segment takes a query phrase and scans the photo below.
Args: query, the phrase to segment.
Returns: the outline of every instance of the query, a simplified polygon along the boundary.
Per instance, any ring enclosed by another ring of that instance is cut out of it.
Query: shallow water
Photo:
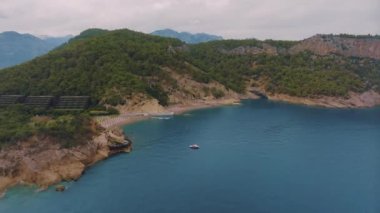
[[[251,212],[286,213],[309,212],[380,213],[380,109],[348,110],[323,109],[261,101],[246,101],[242,106],[231,106],[196,111],[167,120],[149,120],[124,127],[125,131],[134,141],[134,149],[132,153],[113,157],[94,166],[77,182],[66,183],[69,189],[63,193],[56,193],[53,188],[41,193],[36,193],[34,188],[18,187],[11,190],[4,199],[0,200],[0,213],[34,212],[38,213],[53,212],[132,212]],[[198,143],[202,149],[196,150],[189,150],[188,145]]]

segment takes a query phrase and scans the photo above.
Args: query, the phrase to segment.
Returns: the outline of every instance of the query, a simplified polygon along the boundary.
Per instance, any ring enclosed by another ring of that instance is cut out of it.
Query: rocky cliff
[[[280,47],[272,42],[264,41],[257,43],[260,45],[244,45],[236,47],[232,49],[221,49],[220,52],[225,54],[236,55],[251,55],[266,54],[274,56],[280,54],[296,54],[305,51],[309,51],[318,55],[324,56],[332,54],[336,54],[348,57],[359,57],[376,59],[380,59],[380,38],[377,36],[361,36],[339,35],[325,35],[319,34],[298,42],[293,42],[293,44],[286,47]]]
[[[269,100],[277,101],[281,101],[289,103],[306,105],[311,106],[315,106],[331,108],[364,108],[373,107],[380,104],[380,94],[371,90],[363,93],[358,93],[350,92],[348,97],[344,98],[345,97],[334,97],[324,96],[313,98],[308,98],[296,97],[283,94],[278,94],[268,95]]]
[[[95,131],[92,140],[75,147],[66,148],[61,146],[54,138],[41,136],[34,136],[19,142],[0,151],[0,195],[8,188],[15,185],[36,185],[42,189],[46,188],[51,185],[64,181],[77,180],[83,173],[85,169],[97,162],[104,159],[113,154],[125,151],[128,152],[131,148],[130,144],[127,146],[120,146],[120,149],[113,148],[116,139],[111,138],[114,135],[120,135],[120,132],[113,133],[109,132],[114,130],[107,130],[95,135]]]
[[[241,46],[230,50],[222,49],[219,51],[225,54],[236,55],[251,55],[266,54],[274,56],[278,54],[280,51],[275,47],[269,44],[264,43],[263,42],[262,47],[252,46]]]
[[[380,59],[380,39],[376,37],[356,37],[333,35],[317,35],[310,38],[306,39],[302,41],[290,48],[289,52],[293,54],[298,53],[304,51],[310,51],[316,54],[321,55],[336,54],[351,57],[366,57],[376,59]]]

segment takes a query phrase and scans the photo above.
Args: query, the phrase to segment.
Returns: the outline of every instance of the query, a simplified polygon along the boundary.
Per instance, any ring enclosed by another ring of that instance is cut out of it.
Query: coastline
[[[158,111],[148,107],[150,110],[142,112],[130,112],[126,111],[119,115],[115,116],[110,116],[94,117],[94,121],[103,128],[92,140],[83,145],[71,148],[61,148],[47,139],[34,137],[30,140],[21,142],[12,149],[5,151],[0,151],[0,198],[4,196],[7,189],[16,185],[38,185],[41,189],[45,189],[50,186],[55,185],[63,181],[76,180],[80,178],[86,169],[100,161],[107,159],[110,156],[120,152],[112,152],[107,145],[107,131],[111,131],[130,124],[149,119],[155,116],[176,115],[182,114],[194,110],[239,104],[242,99],[259,99],[259,97],[254,95],[248,96],[238,96],[207,100],[195,100],[182,104],[177,104],[166,107]],[[300,104],[308,106],[317,106],[329,108],[366,108],[375,106],[380,104],[380,97],[379,93],[370,92],[362,94],[351,94],[349,99],[329,97],[325,97],[317,99],[294,97],[282,94],[268,95],[268,99],[272,101],[280,101],[295,104]],[[20,167],[13,163],[21,160],[22,168],[17,168],[14,172],[12,167]],[[40,149],[35,149],[36,143],[40,144]],[[132,147],[127,148],[125,152],[130,152]],[[20,158],[14,158],[12,152]],[[32,155],[29,151],[38,153]],[[3,156],[13,156],[7,159]],[[3,153],[10,151],[9,155]],[[20,153],[25,155],[20,157]]]
[[[340,109],[349,108],[369,108],[374,107],[380,104],[380,94],[372,90],[362,93],[349,92],[347,97],[334,97],[324,96],[316,98],[298,97],[288,95],[284,94],[275,94],[267,96],[269,100],[274,101],[278,101],[295,104],[299,104],[309,106],[313,106],[329,108],[336,108]]]
[[[111,128],[118,128],[122,126],[149,119],[158,114],[168,114],[172,113],[176,115],[199,109],[210,108],[227,105],[240,104],[241,100],[246,99],[256,100],[262,98],[254,94],[247,95],[231,96],[226,98],[207,100],[197,100],[183,104],[177,104],[166,107],[159,113],[152,111],[128,114],[123,114],[107,118],[100,123],[102,127],[107,129]],[[371,108],[380,105],[380,94],[371,90],[360,94],[351,92],[350,92],[347,98],[339,97],[329,97],[325,96],[317,98],[297,97],[284,94],[278,94],[268,95],[264,93],[269,101],[281,102],[293,104],[318,107],[342,109],[350,109]]]
[[[141,121],[146,120],[158,115],[171,115],[169,114],[177,115],[185,113],[191,111],[201,109],[217,107],[227,105],[239,104],[241,100],[240,98],[229,98],[225,99],[221,99],[204,101],[197,101],[187,104],[182,104],[172,105],[164,108],[164,111],[159,113],[152,111],[154,112],[127,113],[114,116],[104,117],[100,117],[94,118],[102,127],[106,129],[119,128],[122,126],[132,124]]]
[[[5,197],[7,189],[18,185],[37,185],[41,191],[51,186],[58,184],[63,181],[71,181],[79,179],[88,168],[100,161],[104,160],[113,155],[122,152],[130,152],[132,147],[115,152],[112,152],[107,145],[107,131],[112,131],[126,125],[149,119],[158,113],[153,112],[148,113],[137,113],[123,114],[116,116],[111,116],[101,119],[98,117],[93,119],[104,129],[91,140],[82,145],[71,148],[62,148],[57,144],[53,143],[47,138],[40,138],[34,137],[27,141],[23,141],[8,149],[0,151],[0,198]],[[172,113],[176,115],[199,109],[211,108],[226,105],[230,105],[239,103],[241,99],[231,98],[205,101],[198,101],[187,104],[173,105],[165,108],[163,114],[168,113]],[[20,162],[21,166],[15,163]],[[11,158],[5,156],[12,156]],[[39,144],[36,148],[37,143]]]
[[[34,185],[38,186],[40,191],[47,189],[50,186],[55,185],[63,181],[70,181],[79,179],[87,168],[102,160],[106,159],[110,156],[110,152],[107,146],[107,141],[103,132],[92,139],[92,140],[71,148],[66,148],[62,147],[49,137],[43,138],[33,137],[25,141],[21,141],[14,145],[0,152],[0,170],[1,174],[0,179],[0,197],[4,196],[7,189],[17,185],[23,185],[25,186]]]

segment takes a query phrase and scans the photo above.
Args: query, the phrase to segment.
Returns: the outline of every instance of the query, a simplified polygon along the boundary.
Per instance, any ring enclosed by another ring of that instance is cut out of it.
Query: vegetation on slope
[[[214,41],[195,45],[186,45],[179,40],[148,35],[127,30],[108,31],[97,29],[90,29],[46,55],[24,64],[0,71],[0,94],[43,95],[91,95],[93,105],[109,104],[114,105],[123,104],[126,97],[138,93],[142,93],[157,99],[163,105],[168,105],[168,94],[180,86],[166,70],[172,70],[181,74],[189,74],[195,81],[206,83],[217,80],[227,88],[243,94],[248,86],[262,86],[269,92],[288,94],[294,96],[308,97],[327,96],[346,96],[349,91],[362,92],[371,89],[380,90],[380,61],[366,58],[352,58],[335,55],[318,56],[308,52],[303,52],[293,55],[286,51],[298,42],[290,41],[275,41],[271,40],[261,41],[255,39]],[[44,112],[29,108],[19,106],[0,109],[0,144],[9,144],[33,135],[48,135],[68,146],[77,144],[90,133],[88,116],[79,113],[75,114]],[[253,54],[232,54],[228,52],[240,48],[254,48],[264,51]],[[214,97],[218,98],[224,95],[218,91],[210,90]],[[265,51],[269,46],[271,53]],[[253,81],[256,85],[248,85]]]
[[[336,55],[322,56],[318,56],[308,52],[304,52],[294,55],[290,54],[286,54],[286,50],[291,47],[293,42],[270,41],[268,42],[278,50],[278,55],[263,54],[251,55],[236,55],[226,54],[224,50],[229,50],[241,46],[246,46],[262,48],[263,42],[255,40],[245,40],[241,41],[223,41],[213,42],[192,46],[189,51],[185,54],[188,61],[203,70],[208,78],[217,80],[225,85],[229,88],[242,93],[246,87],[247,79],[254,79],[263,83],[267,91],[275,93],[280,93],[304,97],[312,97],[324,95],[329,96],[346,96],[349,91],[360,92],[371,89],[379,89],[380,77],[380,61],[371,59],[361,58],[350,58]]]
[[[127,30],[108,31],[97,29],[92,29],[86,31],[63,46],[42,57],[22,65],[0,71],[0,93],[7,94],[40,95],[91,95],[93,103],[123,104],[124,97],[137,93],[144,93],[159,100],[162,105],[168,105],[168,92],[163,85],[177,88],[176,81],[162,68],[167,67],[181,74],[188,73],[197,81],[207,83],[213,80],[220,82],[228,88],[240,93],[244,93],[248,82],[252,79],[260,81],[269,92],[282,93],[297,96],[307,97],[324,95],[333,96],[345,96],[350,91],[360,92],[373,88],[379,88],[380,77],[380,65],[379,61],[369,59],[340,57],[336,55],[324,56],[317,56],[307,52],[300,53],[295,55],[287,54],[287,50],[297,43],[292,41],[260,41],[255,39],[214,41],[195,45],[185,45],[179,40],[148,35]],[[264,49],[269,46],[278,54],[268,54],[264,52],[260,54],[228,54],[228,51],[242,47],[255,47],[259,49]]]
[[[258,67],[252,71],[256,77],[263,77],[267,80],[266,89],[271,92],[288,94],[293,96],[306,97],[310,97],[323,95],[328,96],[343,96],[347,95],[349,91],[359,92],[363,92],[365,88],[365,85],[358,75],[345,69],[337,63],[336,59],[327,57],[315,57],[308,53],[303,53],[291,56],[271,57],[266,56],[258,57],[256,62]]]
[[[11,106],[13,107],[1,108],[0,113],[0,148],[28,138],[33,135],[41,136],[45,137],[49,136],[54,140],[60,143],[64,147],[69,147],[77,145],[87,141],[92,134],[90,119],[86,114],[80,113],[60,113],[48,112],[24,106]]]
[[[0,93],[30,95],[42,95],[46,94],[57,95],[90,95],[95,103],[101,101],[108,103],[116,104],[122,97],[139,92],[146,93],[160,100],[165,105],[165,98],[159,97],[163,93],[157,81],[165,77],[161,70],[160,66],[175,66],[178,61],[175,56],[168,49],[168,47],[182,45],[181,41],[136,33],[128,30],[110,31],[112,32],[91,30],[83,33],[77,38],[73,39],[66,45],[51,52],[44,56],[25,64],[1,71],[0,81],[5,83],[0,85]]]

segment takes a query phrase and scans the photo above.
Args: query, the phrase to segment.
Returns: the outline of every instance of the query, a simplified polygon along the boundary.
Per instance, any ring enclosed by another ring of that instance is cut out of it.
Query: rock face
[[[82,175],[86,168],[101,160],[107,158],[108,156],[120,152],[114,150],[111,152],[109,148],[109,141],[106,136],[107,132],[102,132],[100,135],[94,136],[93,140],[84,143],[78,146],[70,148],[64,148],[52,138],[46,137],[39,137],[35,136],[25,141],[21,141],[18,143],[0,151],[0,194],[7,188],[17,184],[30,185],[34,184],[42,188],[46,188],[51,185],[64,181],[76,180]],[[120,151],[129,151],[130,147],[124,148]]]
[[[61,192],[65,191],[66,187],[65,189],[65,186],[61,185],[59,185],[55,187],[55,189],[57,192]]]
[[[55,184],[63,180],[76,180],[81,176],[85,168],[100,159],[96,156],[98,152],[99,147],[94,143],[89,142],[83,145],[71,149],[61,148],[60,145],[49,138],[43,138],[33,137],[26,141],[23,141],[0,152],[0,176],[9,181],[5,182],[1,181],[0,187],[0,191],[4,190],[6,187],[17,184],[35,184],[42,188],[45,188],[53,184]]]
[[[277,47],[265,42],[265,41],[260,44],[262,45],[254,46],[240,46],[230,50],[222,49],[219,51],[225,54],[238,55],[256,55],[265,53],[273,56],[281,54],[296,54],[305,51],[310,51],[315,54],[323,56],[334,54],[342,55],[348,57],[365,57],[375,59],[380,59],[380,37],[362,36],[354,37],[356,36],[332,35],[316,35],[306,39],[295,43],[293,46],[286,48]]]
[[[251,55],[266,54],[274,56],[279,54],[278,53],[277,48],[263,42],[262,47],[250,46],[243,46],[235,48],[231,50],[223,50],[225,49],[220,50],[221,52],[225,54],[236,55]]]
[[[176,80],[177,84],[181,87],[174,88],[171,84],[163,83],[162,85],[164,89],[169,95],[169,101],[170,105],[191,105],[200,101],[207,101],[216,100],[220,98],[227,99],[238,99],[242,96],[231,90],[228,90],[226,87],[219,83],[214,81],[207,83],[201,83],[194,80],[189,75],[185,74],[180,75],[174,71],[166,67],[162,69],[172,78]],[[123,105],[117,106],[117,108],[121,114],[140,113],[158,114],[167,112],[167,109],[159,104],[159,102],[155,99],[150,98],[143,94],[134,94],[132,97],[126,100],[127,104]],[[212,91],[217,91],[223,94],[223,97],[215,97]]]
[[[327,97],[311,98],[295,97],[283,94],[278,94],[268,95],[268,99],[276,101],[283,101],[296,104],[300,104],[312,106],[318,106],[332,108],[362,108],[373,107],[380,104],[380,94],[371,90],[360,94],[356,93],[350,92],[348,98],[338,97]]]
[[[366,57],[376,59],[380,59],[380,39],[368,37],[369,38],[361,37],[356,38],[352,37],[348,37],[333,35],[317,35],[310,38],[306,39],[302,41],[290,48],[289,52],[293,54],[298,53],[304,51],[310,51],[316,54],[321,55],[337,54],[350,57],[350,56],[359,57]]]
[[[207,83],[202,83],[195,81],[189,76],[185,74],[180,75],[173,71],[168,68],[165,68],[172,78],[176,80],[178,85],[181,85],[180,89],[173,88],[168,85],[164,85],[164,88],[170,93],[169,97],[171,105],[180,104],[190,104],[197,101],[202,100],[214,100],[219,98],[213,96],[211,91],[216,90],[223,93],[223,98],[227,98],[238,99],[239,95],[237,93],[227,89],[226,87],[219,83],[214,81]]]

